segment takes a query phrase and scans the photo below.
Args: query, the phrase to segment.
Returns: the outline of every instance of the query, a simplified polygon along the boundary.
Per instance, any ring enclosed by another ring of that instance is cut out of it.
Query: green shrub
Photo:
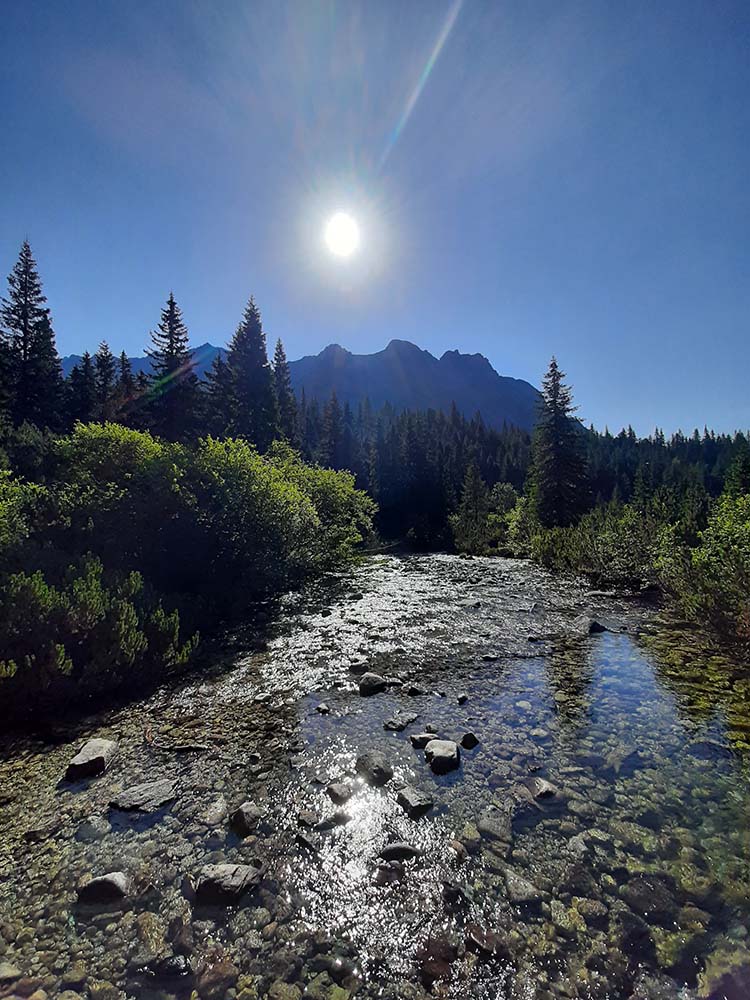
[[[48,581],[42,572],[9,574],[0,587],[0,634],[4,635],[0,675],[4,680],[4,703],[70,696],[76,691],[97,692],[155,675],[188,661],[197,639],[182,642],[179,637],[179,615],[175,612],[166,613],[159,602],[148,596],[141,574],[105,574],[101,561],[89,554],[70,566],[58,586]]]

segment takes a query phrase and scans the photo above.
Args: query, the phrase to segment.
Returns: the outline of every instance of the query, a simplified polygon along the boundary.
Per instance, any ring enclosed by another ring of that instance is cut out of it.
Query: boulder
[[[170,779],[160,779],[133,786],[119,793],[109,804],[114,808],[125,811],[151,812],[172,801],[176,798],[176,783]]]
[[[260,878],[260,871],[251,865],[233,864],[217,864],[204,866],[200,873],[196,887],[196,903],[201,904],[226,905],[237,901],[246,893],[258,885]]]
[[[463,735],[460,741],[461,747],[467,750],[474,749],[479,743],[479,739],[473,732],[469,731]]]
[[[432,739],[425,747],[425,757],[434,773],[439,774],[444,774],[459,767],[460,761],[460,751],[458,746],[455,742],[448,740],[440,740]]]
[[[359,684],[359,693],[363,696],[369,696],[381,693],[387,689],[387,683],[384,677],[371,672],[366,672],[360,677]]]
[[[423,732],[425,733],[413,734],[410,735],[410,742],[415,749],[424,749],[428,743],[435,739],[435,734],[432,732]]]
[[[108,903],[120,900],[127,896],[130,888],[130,881],[127,875],[121,871],[107,874],[93,878],[88,882],[79,887],[77,891],[79,902],[84,903]]]
[[[91,843],[103,839],[111,830],[111,826],[108,820],[103,816],[92,815],[83,821],[77,830],[75,836],[78,841],[84,843]]]
[[[65,776],[67,780],[73,781],[88,777],[92,777],[104,773],[117,753],[118,745],[116,741],[100,738],[90,740],[83,746],[75,757],[69,762]]]
[[[545,894],[532,883],[510,868],[506,868],[503,873],[506,887],[510,901],[517,905],[533,905],[541,902]]]
[[[378,751],[372,750],[359,755],[356,762],[356,771],[363,776],[368,783],[379,786],[386,784],[393,776],[393,769],[383,754]]]
[[[574,620],[573,625],[573,629],[576,633],[586,635],[599,634],[610,630],[605,625],[591,616],[585,615],[581,615]]]
[[[245,801],[234,811],[230,819],[230,823],[233,830],[241,837],[246,837],[255,832],[260,822],[266,814],[265,808],[250,801]]]
[[[412,819],[417,819],[434,807],[434,801],[430,796],[410,785],[407,785],[398,792],[397,799],[398,803]]]
[[[637,875],[621,888],[621,896],[631,909],[650,923],[669,925],[674,924],[679,908],[675,900],[662,880],[652,874]]]
[[[512,842],[512,816],[510,810],[492,807],[481,815],[476,825],[478,831],[482,838],[493,841],[498,841],[508,844]]]
[[[533,776],[526,780],[525,785],[534,799],[550,799],[556,797],[558,793],[558,788],[546,779],[537,776]]]

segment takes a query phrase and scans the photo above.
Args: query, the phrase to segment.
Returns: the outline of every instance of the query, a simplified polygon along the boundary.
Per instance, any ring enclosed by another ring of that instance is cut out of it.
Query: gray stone
[[[359,684],[359,693],[363,696],[370,696],[385,691],[387,687],[387,681],[381,676],[371,672],[367,672],[360,677]]]
[[[83,746],[75,757],[69,762],[65,776],[67,780],[72,781],[94,776],[104,773],[117,753],[118,745],[116,741],[100,738],[90,740]]]
[[[381,858],[386,862],[412,860],[420,856],[422,851],[404,842],[397,842],[385,846],[380,853]]]
[[[176,783],[170,779],[160,779],[133,786],[121,792],[111,801],[110,806],[123,811],[133,811],[148,812],[153,811],[168,803],[172,802],[176,797]]]
[[[467,750],[474,749],[479,743],[479,739],[471,730],[463,735],[460,742],[461,747]]]
[[[341,782],[336,782],[331,784],[327,787],[326,792],[333,802],[337,804],[342,804],[347,801],[352,795],[354,790],[351,785]]]
[[[435,739],[435,734],[432,732],[423,732],[425,733],[413,734],[410,735],[410,742],[415,749],[424,749],[428,743]]]
[[[95,815],[87,818],[78,828],[76,832],[76,839],[83,843],[92,843],[103,839],[111,830],[111,826],[108,820],[104,817]]]
[[[434,805],[434,800],[424,792],[417,789],[410,785],[407,785],[398,792],[397,799],[398,803],[412,819],[418,818],[430,810]]]
[[[96,877],[78,888],[78,900],[83,903],[105,903],[117,901],[128,895],[130,886],[130,881],[127,875],[122,871],[110,873]]]
[[[455,742],[448,740],[439,740],[433,739],[425,746],[425,757],[434,773],[444,774],[459,767],[460,761],[460,751],[458,746]]]
[[[368,783],[378,786],[386,784],[393,776],[393,769],[383,754],[378,751],[372,750],[359,755],[356,762],[357,773],[361,774]]]
[[[535,776],[526,780],[525,785],[535,799],[549,799],[557,796],[558,790],[555,785],[543,778]]]
[[[668,925],[672,924],[676,918],[678,910],[677,903],[664,883],[654,875],[647,874],[637,876],[629,881],[621,890],[621,896],[634,911],[650,923],[658,923]]]
[[[544,894],[532,883],[521,876],[516,872],[510,868],[506,868],[503,873],[508,896],[511,902],[518,905],[531,905],[539,903],[544,898]]]
[[[237,864],[218,864],[204,866],[200,873],[196,887],[196,903],[201,904],[216,905],[233,903],[240,899],[244,894],[257,886],[260,879],[260,871],[253,866]]]
[[[245,801],[235,810],[230,819],[232,829],[240,836],[244,838],[254,833],[260,822],[266,814],[265,808],[249,801]]]
[[[499,841],[509,844],[512,840],[512,819],[511,812],[507,809],[491,808],[482,814],[476,824],[478,832],[483,838],[493,841]]]
[[[415,721],[418,717],[417,713],[407,712],[399,710],[389,719],[385,722],[383,728],[390,731],[401,732],[409,725]]]
[[[0,962],[0,984],[5,984],[13,982],[21,978],[22,974],[21,970],[9,962]]]

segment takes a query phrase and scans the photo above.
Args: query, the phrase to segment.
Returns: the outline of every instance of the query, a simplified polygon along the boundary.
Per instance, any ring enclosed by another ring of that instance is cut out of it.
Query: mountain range
[[[367,397],[375,408],[389,402],[395,409],[425,410],[430,408],[448,412],[454,402],[460,412],[469,417],[479,411],[487,425],[499,428],[506,422],[530,431],[535,421],[539,393],[529,382],[498,374],[482,354],[463,354],[456,350],[446,351],[439,359],[408,341],[394,339],[381,351],[367,355],[355,354],[336,344],[329,345],[318,354],[303,357],[290,363],[292,383],[298,396],[303,390],[308,399],[327,400],[334,390],[340,402],[355,406]],[[194,349],[195,368],[202,378],[218,354],[225,355],[226,350],[207,343]],[[134,372],[150,370],[149,357],[130,358]],[[66,376],[80,359],[78,355],[63,357],[63,371]]]

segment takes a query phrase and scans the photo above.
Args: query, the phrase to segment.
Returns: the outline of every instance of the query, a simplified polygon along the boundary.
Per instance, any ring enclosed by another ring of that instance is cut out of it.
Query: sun
[[[341,257],[349,257],[358,249],[360,241],[360,231],[356,220],[349,214],[342,212],[337,212],[327,222],[324,233],[325,243],[332,254]]]

